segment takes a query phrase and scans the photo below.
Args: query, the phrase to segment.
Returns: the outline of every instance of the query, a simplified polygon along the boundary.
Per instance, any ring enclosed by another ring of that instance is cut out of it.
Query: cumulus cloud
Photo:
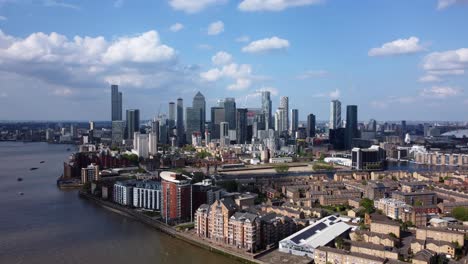
[[[329,97],[333,99],[338,99],[340,96],[340,90],[336,89],[337,90],[332,91],[329,93]]]
[[[329,73],[327,71],[323,70],[309,70],[297,76],[297,79],[304,80],[308,79],[321,78],[327,76]]]
[[[423,60],[423,69],[428,71],[439,72],[443,74],[463,74],[461,71],[468,68],[468,48],[460,48],[462,49],[443,51],[445,52],[434,52],[427,55]]]
[[[384,44],[380,47],[376,48],[372,48],[368,53],[369,56],[390,56],[395,55],[410,54],[419,52],[425,50],[419,43],[419,39],[416,37],[411,37],[407,39],[400,39],[390,42]]]
[[[312,5],[316,5],[324,2],[324,0],[243,0],[237,7],[242,11],[250,12],[257,11],[280,11],[284,10],[288,8]]]
[[[248,53],[262,53],[275,50],[282,50],[287,49],[290,45],[289,41],[285,39],[282,39],[278,37],[274,36],[274,37],[257,40],[250,43],[246,46],[242,48],[242,51]]]
[[[31,78],[36,78],[51,85],[63,87],[63,89],[52,92],[53,95],[68,96],[74,96],[79,89],[91,89],[106,86],[110,83],[115,82],[126,84],[131,87],[158,88],[164,86],[176,85],[182,82],[186,82],[196,70],[181,68],[176,59],[176,52],[173,48],[161,43],[158,33],[154,31],[149,31],[138,35],[121,37],[110,41],[101,36],[92,37],[84,36],[76,36],[70,39],[63,35],[54,32],[49,34],[39,32],[33,33],[24,38],[19,38],[8,35],[0,31],[0,71],[8,72]]]
[[[456,96],[462,93],[462,89],[446,86],[433,86],[430,88],[426,88],[422,90],[421,89],[420,95],[425,97],[442,99]]]
[[[467,4],[468,2],[468,0],[438,0],[437,4],[437,8],[438,10],[442,10],[454,5],[459,4]]]
[[[176,10],[185,12],[189,14],[197,13],[211,6],[227,3],[227,0],[169,0],[169,3],[172,8]]]
[[[170,26],[170,31],[175,32],[177,32],[183,29],[184,27],[184,25],[180,23],[176,23]]]
[[[212,23],[208,26],[207,33],[209,35],[217,35],[223,32],[224,30],[224,23],[221,21],[217,21]]]
[[[224,65],[229,64],[232,60],[232,55],[226,52],[222,51],[220,51],[213,56],[211,60],[214,65]]]
[[[200,73],[200,78],[204,81],[210,82],[214,82],[222,80],[234,81],[234,83],[229,84],[227,87],[228,90],[243,90],[247,89],[251,86],[253,81],[256,77],[252,73],[252,69],[251,65],[247,64],[239,64],[232,62],[232,56],[225,52],[221,51],[214,55],[212,59],[213,64],[219,66]]]

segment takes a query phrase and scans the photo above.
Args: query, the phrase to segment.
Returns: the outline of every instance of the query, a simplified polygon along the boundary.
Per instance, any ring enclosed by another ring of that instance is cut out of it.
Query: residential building
[[[122,144],[125,137],[125,128],[126,124],[125,121],[124,121],[118,120],[120,121],[112,121],[112,145],[117,146]]]
[[[118,181],[114,184],[113,191],[113,196],[114,202],[125,206],[129,206],[133,205],[133,189],[136,185],[136,181],[130,180],[128,181]]]
[[[101,177],[99,173],[99,166],[93,163],[84,168],[82,168],[81,171],[81,183],[83,184],[90,183],[94,181],[98,181],[102,178]]]
[[[394,191],[392,194],[392,198],[405,202],[406,204],[413,205],[421,206],[432,205],[436,205],[437,203],[437,195],[435,192],[431,191],[422,191],[416,192],[406,193],[399,191]]]
[[[230,217],[228,227],[228,244],[236,247],[245,249],[248,251],[254,252],[261,247],[261,240],[260,231],[261,227],[260,222],[260,218],[256,214],[245,212],[236,212]]]
[[[175,223],[185,221],[192,221],[192,192],[191,179],[185,175],[167,171],[160,172],[162,187],[162,202],[161,211],[162,219],[168,223]]]
[[[352,148],[352,168],[356,170],[380,170],[385,168],[386,157],[386,153],[383,149],[376,145],[374,145],[367,149],[361,148]]]
[[[341,114],[341,102],[338,100],[332,100],[330,104],[330,121],[329,128],[332,129],[338,129],[342,127]]]
[[[273,129],[274,128],[272,118],[272,103],[270,93],[270,91],[263,91],[261,92],[262,100],[262,111],[265,118],[265,130]]]
[[[145,181],[141,182],[137,182],[133,190],[133,206],[137,208],[142,208],[146,209],[159,211],[161,208],[161,200],[162,202],[161,193],[161,183],[156,181]]]
[[[378,264],[382,264],[386,263],[386,259],[378,257],[373,255],[369,255],[355,252],[349,252],[345,250],[341,249],[334,248],[330,247],[322,246],[316,249],[313,255],[314,263],[317,264],[323,264],[334,263],[338,264],[353,263]]]

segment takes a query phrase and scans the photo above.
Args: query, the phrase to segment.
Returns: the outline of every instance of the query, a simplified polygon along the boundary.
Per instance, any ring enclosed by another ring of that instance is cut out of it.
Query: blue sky
[[[160,112],[167,112],[167,102],[182,96],[187,107],[198,89],[206,96],[209,107],[223,97],[235,97],[238,107],[260,107],[259,90],[272,90],[274,108],[278,105],[280,95],[290,96],[290,108],[299,108],[301,121],[310,113],[316,114],[319,120],[328,120],[329,100],[339,98],[343,104],[358,104],[360,120],[467,120],[468,98],[467,92],[468,48],[468,0],[358,1],[316,0],[190,0],[132,1],[0,0],[0,119],[45,120],[110,120],[110,83],[119,83],[124,95],[124,108],[141,108],[143,118],[150,118]]]

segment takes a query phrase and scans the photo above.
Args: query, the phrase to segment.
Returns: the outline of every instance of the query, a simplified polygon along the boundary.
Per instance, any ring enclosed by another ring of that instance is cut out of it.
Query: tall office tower
[[[313,138],[314,136],[315,138],[316,130],[315,132],[316,122],[316,118],[314,114],[309,114],[307,117],[307,132],[306,130],[307,137]]]
[[[178,98],[177,101],[177,120],[176,122],[177,132],[178,146],[182,146],[183,145],[185,140],[184,133],[185,132],[184,125],[184,117],[183,110],[184,112],[183,104],[183,100],[182,98]]]
[[[112,121],[112,145],[117,146],[122,144],[123,142],[124,137],[125,133],[125,121]]]
[[[75,124],[71,124],[70,127],[70,135],[72,138],[76,138],[78,136],[77,127]]]
[[[289,98],[286,96],[281,96],[280,99],[280,103],[279,107],[283,108],[286,112],[286,121],[285,119],[287,129],[289,129]]]
[[[329,128],[332,129],[342,128],[341,113],[341,102],[338,100],[332,100],[330,104],[330,121]]]
[[[357,105],[349,105],[347,106],[346,119],[345,142],[345,148],[347,149],[351,149],[352,147],[352,142],[353,138],[357,138],[359,136],[358,127],[358,126]]]
[[[168,117],[168,124],[169,128],[168,131],[170,135],[172,135],[172,131],[175,126],[176,126],[176,121],[175,123],[176,117],[176,106],[174,102],[169,102]]]
[[[155,117],[151,123],[151,132],[159,134],[159,120]]]
[[[273,129],[272,114],[272,106],[271,95],[269,91],[262,91],[261,96],[262,94],[262,112],[264,113],[265,117],[265,130],[272,129]]]
[[[372,119],[370,119],[368,124],[367,125],[367,129],[366,127],[367,131],[377,132],[376,131],[377,127],[377,123],[376,120]]]
[[[199,92],[198,92],[193,99],[192,106],[193,108],[197,108],[201,110],[201,117],[200,128],[201,129],[197,130],[203,133],[205,127],[206,119],[206,104],[205,97]]]
[[[245,144],[247,140],[247,132],[248,134],[247,125],[247,114],[248,110],[245,108],[238,108],[237,111],[237,115],[236,122],[237,120],[236,129],[236,135],[237,143],[240,144]]]
[[[89,121],[89,129],[90,131],[95,129],[95,122],[93,121]]]
[[[193,107],[187,107],[186,110],[185,121],[186,135],[186,139],[187,143],[191,144],[192,142],[192,134],[195,133],[202,133],[201,127],[202,113],[202,109]]]
[[[211,138],[214,139],[220,139],[220,123],[225,121],[225,118],[224,107],[212,107],[211,110]]]
[[[166,117],[164,116],[160,116],[159,119],[159,138],[158,142],[161,144],[168,144],[169,142],[169,137],[168,132],[169,134],[168,127],[168,121]]]
[[[404,135],[405,135],[407,131],[407,127],[406,122],[407,121],[403,120],[401,122],[401,134]]]
[[[220,137],[223,138],[229,137],[229,123],[227,122],[221,122],[220,125]]]
[[[275,115],[275,129],[279,134],[283,133],[288,130],[286,122],[287,117],[286,110],[283,108],[279,107],[276,112]]]
[[[118,85],[111,85],[111,120],[114,121],[122,120],[122,93],[118,91]]]
[[[225,121],[229,123],[229,129],[233,130],[236,129],[236,103],[234,98],[226,98],[224,101]]]
[[[134,138],[134,134],[135,132],[139,132],[140,126],[140,114],[138,109],[128,109],[126,112],[127,132],[127,139],[132,139]]]
[[[299,120],[299,116],[298,109],[292,109],[291,112],[291,124],[290,129],[292,137],[293,136],[295,136],[295,132],[298,130]]]

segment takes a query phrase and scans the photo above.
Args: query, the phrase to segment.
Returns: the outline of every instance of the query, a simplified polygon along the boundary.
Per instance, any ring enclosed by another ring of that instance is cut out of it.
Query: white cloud
[[[340,90],[337,89],[329,93],[329,97],[333,99],[338,99],[340,96]]]
[[[438,0],[437,7],[438,10],[442,10],[454,5],[459,4],[464,4],[468,3],[468,0]]]
[[[328,75],[329,74],[327,71],[323,70],[309,70],[297,76],[297,79],[303,80],[307,79],[311,79],[324,77]]]
[[[50,84],[71,90],[53,90],[52,95],[74,96],[78,93],[70,93],[70,91],[86,88],[101,88],[117,76],[121,76],[122,82],[134,86],[158,88],[163,84],[159,80],[169,77],[174,84],[185,81],[185,69],[177,68],[176,52],[172,47],[162,44],[156,31],[149,31],[138,35],[122,37],[108,42],[103,36],[89,37],[76,36],[70,39],[63,35],[54,32],[49,34],[38,32],[32,34],[24,38],[19,38],[7,35],[0,30],[0,71],[13,73],[31,78],[36,78]],[[163,85],[170,85],[170,80]]]
[[[390,56],[395,55],[410,54],[422,51],[425,49],[419,44],[419,39],[416,37],[411,37],[407,39],[400,39],[390,42],[384,44],[378,48],[372,48],[368,53],[369,56]]]
[[[243,53],[244,52],[251,53],[259,53],[271,51],[276,50],[282,50],[288,48],[290,45],[289,41],[285,39],[282,39],[278,37],[274,36],[274,37],[257,40],[250,43],[246,46],[242,48]]]
[[[161,44],[158,33],[156,31],[152,30],[135,37],[125,37],[119,38],[116,42],[109,46],[103,56],[103,60],[107,63],[130,62],[136,62],[140,63],[145,62],[162,62],[169,61],[175,58],[175,50],[168,46]]]
[[[443,80],[439,77],[435,75],[426,75],[422,77],[419,80],[419,82],[439,82]]]
[[[242,11],[252,12],[255,11],[281,11],[288,8],[312,5],[316,5],[324,2],[324,0],[243,0],[237,7]]]
[[[220,51],[213,56],[211,60],[214,65],[225,65],[231,63],[232,59],[232,55],[226,52],[222,51]]]
[[[238,91],[240,90],[244,90],[250,87],[252,83],[253,82],[249,79],[246,79],[240,78],[236,80],[236,83],[229,85],[227,89],[230,90]]]
[[[444,99],[444,98],[456,96],[462,93],[462,90],[458,88],[455,88],[447,86],[432,86],[431,88],[427,88],[423,89],[420,93],[421,96],[432,98]]]
[[[0,16],[0,21],[6,21],[7,19],[8,18],[4,16]]]
[[[241,36],[237,38],[236,37],[236,42],[242,42],[240,43],[248,42],[250,41],[250,37],[248,36],[247,36],[243,35],[245,36]]]
[[[212,23],[208,26],[207,34],[210,35],[217,35],[223,32],[224,30],[224,23],[221,21],[217,21]]]
[[[244,90],[250,87],[256,78],[252,73],[252,69],[251,65],[247,64],[239,64],[232,62],[233,59],[231,54],[221,51],[212,56],[212,64],[219,66],[200,73],[200,77],[202,81],[213,82],[224,80],[235,81],[226,87],[229,90]]]
[[[175,32],[177,32],[183,29],[184,27],[184,25],[180,23],[176,23],[170,26],[170,31]]]
[[[434,52],[427,55],[423,60],[423,69],[429,71],[441,71],[447,73],[456,73],[460,73],[460,69],[461,70],[468,68],[468,48],[460,48],[462,49],[443,51],[445,52]]]
[[[52,0],[46,0],[43,2],[44,6],[51,7],[57,7],[73,9],[78,10],[80,9],[80,7],[76,5],[68,3],[64,1]]]
[[[211,6],[227,3],[227,0],[169,0],[169,3],[172,8],[179,11],[183,11],[190,14],[197,13]]]

